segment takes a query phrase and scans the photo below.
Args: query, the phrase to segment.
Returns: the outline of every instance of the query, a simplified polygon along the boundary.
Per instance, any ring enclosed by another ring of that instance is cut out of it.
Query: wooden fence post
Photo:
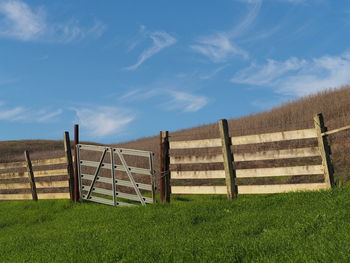
[[[77,150],[77,146],[79,143],[79,128],[78,124],[75,124],[74,127],[74,202],[78,202],[80,197],[79,196],[79,188],[78,175]]]
[[[160,188],[160,201],[163,202],[170,202],[170,193],[171,189],[170,182],[169,159],[169,135],[168,131],[161,131],[160,134],[160,178],[159,182]]]
[[[318,144],[320,152],[322,159],[322,164],[324,168],[324,178],[326,185],[330,188],[334,186],[333,169],[330,156],[330,147],[327,140],[327,136],[321,134],[327,131],[327,129],[324,124],[324,119],[322,113],[320,113],[314,116],[314,123],[318,138]]]
[[[229,137],[229,133],[228,124],[226,119],[223,119],[218,121],[219,130],[222,143],[222,151],[224,162],[225,175],[226,179],[227,192],[227,196],[229,200],[231,200],[237,197],[237,187],[235,183],[236,172],[233,166],[233,154],[230,147],[231,145],[231,138]]]
[[[69,187],[70,197],[71,201],[74,201],[74,191],[75,187],[74,182],[74,174],[73,161],[71,148],[69,132],[65,130],[64,135],[64,146],[66,158],[67,166],[67,171],[69,178]]]
[[[38,201],[38,199],[36,187],[35,181],[34,174],[31,161],[30,156],[28,151],[24,151],[25,158],[26,160],[26,164],[29,180],[31,188],[32,198],[33,201]]]

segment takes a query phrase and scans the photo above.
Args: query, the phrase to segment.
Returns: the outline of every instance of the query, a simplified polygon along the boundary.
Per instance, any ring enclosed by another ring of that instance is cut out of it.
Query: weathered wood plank
[[[26,162],[13,162],[9,163],[1,163],[0,166],[0,170],[5,169],[11,169],[26,168]]]
[[[31,161],[29,152],[27,151],[28,150],[24,151],[25,158],[27,163],[27,169],[30,186],[31,191],[32,193],[32,197],[33,201],[37,201],[38,199],[37,193],[35,180],[33,170],[32,163]]]
[[[0,194],[0,200],[32,200],[32,195],[30,194]]]
[[[220,147],[221,147],[221,140],[220,138],[216,138],[214,139],[205,139],[201,140],[181,141],[174,141],[170,142],[170,149],[182,149],[201,148]]]
[[[65,164],[66,162],[66,158],[64,157],[60,158],[57,158],[41,160],[36,160],[32,161],[32,166],[35,167],[49,165],[61,164]],[[0,166],[0,170],[3,169],[10,169],[25,168],[26,166],[26,162],[13,162],[11,163],[1,163]]]
[[[320,156],[320,153],[318,147],[309,147],[305,148],[300,148],[279,150],[275,150],[259,152],[249,153],[234,153],[235,161],[239,162],[244,161],[271,160],[269,159],[283,159],[296,158],[311,157]],[[218,155],[206,156],[172,156],[170,159],[171,164],[185,164],[208,163],[218,163],[223,162],[223,155],[219,154]]]
[[[329,187],[324,183],[310,183],[306,184],[288,184],[266,185],[244,185],[238,186],[238,194],[268,194],[289,192],[300,191],[313,191],[325,189]],[[172,193],[175,194],[227,194],[226,186],[172,186]]]
[[[317,138],[317,134],[315,130],[316,129],[303,129],[305,130],[300,130],[290,131],[280,132],[261,134],[253,135],[241,136],[233,137],[231,138],[232,142],[232,145],[239,145],[250,144],[263,143],[280,141],[306,139]]]
[[[12,179],[23,178],[28,176],[26,172],[13,172],[11,173],[4,173],[0,174],[0,180],[5,179]]]
[[[323,173],[323,166],[321,165],[311,165],[307,166],[301,166],[287,167],[267,168],[245,169],[240,169],[236,170],[236,174],[237,178],[261,177],[287,176],[308,175],[324,174]]]
[[[225,177],[225,171],[223,170],[210,170],[206,171],[171,171],[171,179],[196,179],[224,179]]]
[[[60,158],[46,159],[42,160],[38,160],[32,161],[32,166],[35,167],[50,165],[62,164],[66,164],[66,157],[62,157]]]
[[[323,136],[332,134],[342,131],[349,129],[350,129],[350,125],[346,126],[345,126],[341,128],[335,129],[330,131],[322,132],[321,136],[322,135]]]
[[[225,186],[173,186],[171,187],[172,193],[173,194],[227,194],[227,187]]]
[[[67,170],[65,169],[56,169],[54,170],[35,171],[34,170],[35,177],[47,177],[64,176],[68,176],[67,174]],[[27,178],[28,176],[28,172],[15,172],[13,173],[6,173],[0,174],[0,180],[3,179],[16,179]]]
[[[160,174],[159,179],[159,189],[160,201],[161,203],[166,202],[170,202],[171,193],[170,180],[170,172],[169,174],[170,166],[170,155],[169,132],[167,131],[160,131],[159,152],[159,170]]]
[[[48,177],[63,176],[67,176],[68,178],[67,170],[65,169],[56,169],[54,170],[48,170],[38,171],[34,171],[35,177]]]
[[[304,191],[314,191],[319,190],[326,189],[329,187],[324,183],[307,183],[303,184],[287,184],[265,185],[246,185],[238,186],[238,193],[241,194],[264,194],[283,193],[287,192]]]
[[[72,201],[74,201],[74,167],[72,155],[71,143],[69,133],[70,132],[66,131],[64,133],[63,139],[67,166],[66,165],[67,171],[67,173],[69,177],[69,189],[71,200]]]
[[[53,181],[49,182],[36,182],[36,188],[53,188],[68,187],[68,181]],[[4,190],[21,189],[30,189],[30,184],[29,182],[27,183],[14,183],[4,184],[0,184],[0,190]]]
[[[327,129],[324,124],[324,120],[322,114],[318,114],[314,116],[314,121],[315,129],[317,133],[318,137],[318,142],[320,154],[322,158],[322,164],[324,168],[324,176],[325,182],[329,188],[334,187],[333,168],[330,156],[330,147],[327,140],[327,136],[322,136],[322,133],[326,131]]]
[[[218,121],[218,125],[221,139],[222,151],[223,158],[224,164],[225,175],[227,191],[227,196],[228,200],[231,200],[237,197],[237,188],[235,183],[236,173],[236,172],[233,166],[233,155],[231,149],[231,140],[229,136],[229,132],[228,123],[226,119],[223,119]]]
[[[233,156],[235,156],[235,161],[239,162],[244,161],[270,160],[273,159],[285,159],[296,158],[311,157],[320,156],[320,153],[318,147],[309,147],[305,148],[297,148],[293,149],[277,150],[259,152],[251,153],[237,153]]]
[[[39,200],[44,199],[69,199],[70,197],[69,193],[38,193],[38,198]],[[30,194],[0,194],[0,200],[30,200],[32,199],[32,195]]]
[[[171,156],[170,159],[170,163],[173,164],[186,164],[205,163],[219,163],[224,161],[223,159],[223,155],[221,154],[217,154],[219,155],[205,156]]]
[[[0,184],[0,190],[4,190],[21,189],[30,189],[30,184],[29,182],[27,183],[14,183],[4,184]]]

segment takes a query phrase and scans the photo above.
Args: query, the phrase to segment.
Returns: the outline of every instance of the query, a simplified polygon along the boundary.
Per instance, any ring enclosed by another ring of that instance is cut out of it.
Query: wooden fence
[[[65,131],[63,140],[66,157],[38,160],[31,161],[28,150],[24,152],[24,157],[25,161],[21,162],[4,163],[0,163],[0,200],[24,200],[31,199],[35,201],[39,199],[69,199],[76,201],[74,198],[74,176],[73,161],[70,144],[69,133]]]
[[[314,128],[309,129],[289,131],[243,136],[229,137],[227,120],[218,121],[221,138],[186,141],[170,141],[168,150],[161,161],[166,164],[166,156],[173,150],[202,149],[216,147],[221,147],[221,153],[216,155],[210,155],[200,156],[196,155],[188,156],[183,155],[179,156],[173,156],[170,154],[170,162],[160,171],[166,175],[167,181],[171,181],[171,190],[166,193],[169,197],[171,191],[172,194],[227,194],[229,199],[235,198],[237,194],[259,194],[278,193],[294,191],[315,190],[330,188],[333,184],[333,170],[331,165],[330,150],[327,140],[327,132],[323,120],[322,114],[319,114],[314,117]],[[323,175],[324,179],[321,183],[275,184],[245,185],[236,185],[236,178],[255,178],[285,176],[299,176],[302,175]],[[233,154],[232,148],[241,145],[252,145],[276,142],[300,140],[317,139],[318,147],[312,147],[288,149],[281,149],[257,152],[237,153]],[[310,165],[283,167],[243,169],[236,169],[234,164],[240,162],[260,161],[271,160],[300,158],[317,157],[321,157],[322,162],[317,165]],[[207,164],[209,163],[223,163],[224,169],[218,170],[187,171],[175,169],[170,169],[171,165],[196,164]],[[225,179],[225,184],[221,185],[193,185],[175,186],[174,184],[179,179],[183,180],[190,179],[192,183],[198,179],[204,179],[208,180],[217,179]],[[162,142],[164,152],[164,146],[168,139],[163,137]],[[165,172],[169,169],[169,173]]]
[[[30,161],[28,152],[27,155],[27,162],[22,162],[4,163],[0,164],[0,200],[22,200],[31,199],[35,200],[40,199],[61,199],[70,198],[69,183],[69,179],[67,169],[56,169],[44,170],[42,169],[48,166],[67,164],[66,157],[60,158],[40,160]]]

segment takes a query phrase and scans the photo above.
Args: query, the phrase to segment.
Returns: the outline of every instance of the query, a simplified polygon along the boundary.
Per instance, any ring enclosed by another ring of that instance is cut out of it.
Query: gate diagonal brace
[[[141,193],[139,189],[136,185],[136,183],[133,178],[129,168],[123,156],[122,151],[121,149],[118,149],[117,153],[123,165],[128,176],[130,181],[134,188],[136,193],[138,196],[140,200],[141,204],[145,206],[146,204]]]
[[[97,179],[97,176],[103,164],[103,161],[105,156],[108,149],[109,148],[105,148],[101,157],[100,160],[99,164],[95,172],[94,177],[91,183],[90,188],[87,195],[86,199],[89,199],[93,190],[93,187]]]

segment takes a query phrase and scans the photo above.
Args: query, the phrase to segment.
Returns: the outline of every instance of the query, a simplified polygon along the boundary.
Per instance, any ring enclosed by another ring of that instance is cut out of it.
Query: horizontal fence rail
[[[272,168],[265,168],[243,169],[236,169],[236,177],[239,178],[265,177],[284,176],[314,175],[322,174],[324,173],[324,169],[322,165],[311,165],[307,166],[282,167]],[[225,179],[225,170],[209,170],[207,171],[172,171],[172,179]]]
[[[236,194],[259,194],[278,193],[298,191],[308,191],[326,189],[332,186],[332,170],[330,167],[329,146],[324,136],[328,134],[324,125],[322,115],[319,114],[314,117],[314,124],[315,128],[290,131],[228,137],[227,121],[223,120],[219,121],[219,129],[221,138],[200,140],[174,141],[170,142],[170,150],[191,149],[199,149],[215,147],[222,147],[222,154],[211,154],[201,155],[200,152],[195,155],[180,155],[180,152],[173,153],[169,150],[170,170],[172,183],[170,191],[174,194],[227,194],[229,199]],[[258,144],[287,141],[304,140],[309,139],[317,140],[319,147],[309,147],[259,151],[253,151],[243,152],[234,153],[235,146],[244,145],[252,145],[252,149]],[[325,182],[317,183],[310,182],[306,183],[282,184],[274,184],[268,183],[264,184],[262,180],[268,179],[271,181],[273,177],[281,177],[306,176],[317,176],[322,175]],[[249,168],[250,163],[246,163],[247,169],[240,169],[234,168],[233,163],[248,162],[257,162],[261,167],[266,160],[270,162],[276,160],[287,160],[301,159],[301,163],[308,165],[277,167],[267,167]],[[211,179],[225,179],[226,185],[186,185],[173,185],[180,180],[194,180],[191,184],[195,184],[196,180],[210,180]],[[223,162],[225,169],[215,170],[185,170],[180,166],[189,164],[194,165],[213,164]],[[248,182],[248,184],[237,185],[235,178],[241,179],[239,182]],[[310,164],[315,163],[316,159],[306,159],[316,157],[323,162],[319,164]],[[254,178],[259,179],[260,184],[251,183]],[[251,181],[243,181],[248,179]]]
[[[268,133],[264,134],[252,135],[242,136],[232,137],[231,140],[232,145],[239,145],[252,144],[265,143],[282,141],[295,140],[308,139],[317,138],[317,134],[315,129],[305,129],[303,130],[288,131],[282,132]]]
[[[36,160],[32,161],[32,166],[35,167],[51,165],[63,164],[66,163],[66,158],[64,157],[60,158],[57,158],[41,160]],[[9,169],[16,169],[25,168],[27,164],[26,162],[13,162],[11,163],[1,163],[0,166],[0,170]]]
[[[39,177],[58,176],[63,176],[67,175],[67,169],[58,169],[54,170],[49,170],[39,171],[35,171],[35,177]],[[11,173],[0,173],[0,179],[18,179],[27,178],[28,176],[28,172],[13,172]]]
[[[207,163],[222,163],[223,161],[223,155],[221,154],[217,154],[219,155],[205,156],[171,156],[170,159],[170,163],[173,164],[188,164]]]
[[[234,160],[238,162],[249,161],[269,160],[284,159],[302,158],[309,157],[315,157],[320,156],[320,153],[318,147],[308,147],[306,148],[300,148],[281,150],[275,150],[258,152],[250,153],[238,153],[234,154]],[[217,155],[207,156],[174,156],[170,157],[171,164],[186,164],[209,163],[221,163],[224,161],[222,153]]]
[[[171,174],[171,178],[174,179],[224,179],[225,177],[225,171],[223,170],[208,170],[206,171],[172,171]]]
[[[325,183],[308,183],[304,184],[291,184],[257,185],[238,185],[238,193],[243,194],[267,194],[280,193],[300,191],[308,191],[319,190],[328,188]],[[227,190],[226,186],[172,186],[172,193],[175,194],[226,194]]]
[[[221,140],[220,138],[218,139],[207,139],[201,140],[181,141],[171,141],[169,142],[171,150],[172,149],[183,149],[200,148],[219,147],[221,147]]]
[[[0,194],[0,200],[31,200],[32,198],[32,194]],[[70,194],[68,193],[39,193],[37,194],[39,199],[68,199],[70,198]]]
[[[35,195],[40,199],[63,199],[70,198],[69,187],[69,177],[66,169],[38,170],[40,171],[32,170],[28,171],[28,167],[40,168],[47,166],[62,165],[67,165],[66,157],[56,158],[40,160],[35,160],[31,161],[28,159],[30,166],[28,166],[28,162],[20,162],[4,163],[0,164],[0,200],[29,200],[34,198],[33,195],[33,191],[35,191]],[[35,179],[34,182],[31,182],[31,172]],[[24,191],[32,193],[20,193]],[[23,170],[27,167],[27,171]],[[14,172],[8,170],[15,170]],[[25,153],[29,156],[28,152]],[[33,189],[33,183],[35,184]],[[37,193],[37,189],[40,191]]]
[[[267,168],[245,169],[238,169],[236,170],[236,174],[237,178],[241,178],[262,177],[287,176],[311,175],[313,175],[324,174],[324,169],[322,165],[310,165],[308,166],[301,166],[287,167]]]
[[[281,150],[275,150],[259,152],[251,153],[238,153],[234,155],[234,160],[238,162],[249,161],[269,160],[284,159],[304,158],[307,157],[315,157],[320,156],[320,153],[318,147],[308,147],[306,148],[300,148]]]

